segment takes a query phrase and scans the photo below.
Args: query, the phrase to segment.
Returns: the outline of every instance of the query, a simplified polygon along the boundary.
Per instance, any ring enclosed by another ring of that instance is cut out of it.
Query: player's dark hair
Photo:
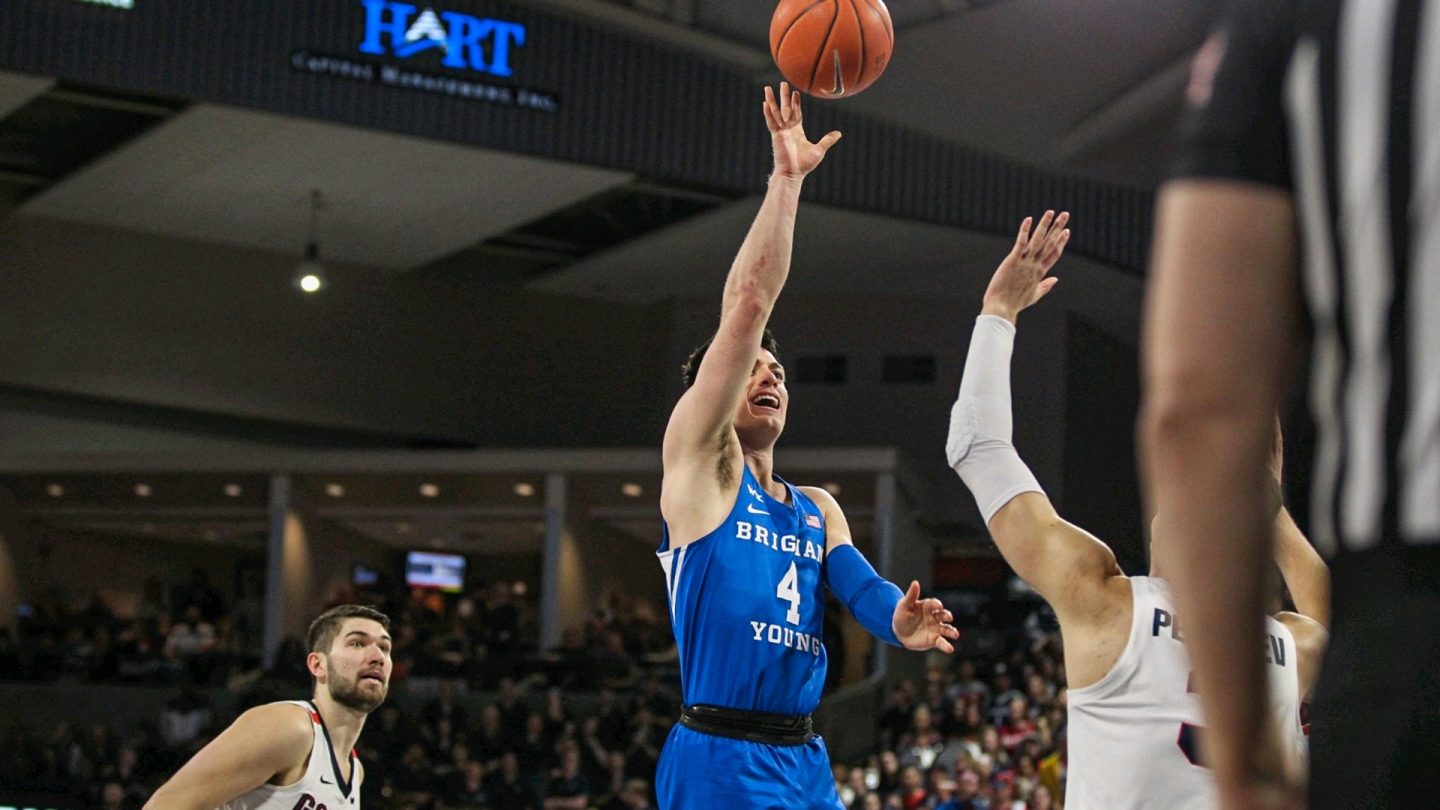
[[[682,377],[686,388],[692,387],[696,379],[701,362],[714,340],[712,336],[691,352],[686,362],[682,367]],[[760,348],[768,351],[778,359],[778,343],[768,327],[762,333]]]
[[[309,652],[327,653],[345,621],[351,618],[363,618],[378,622],[388,632],[390,628],[390,620],[387,615],[372,607],[352,604],[338,606],[325,611],[312,622],[307,632],[307,645]]]

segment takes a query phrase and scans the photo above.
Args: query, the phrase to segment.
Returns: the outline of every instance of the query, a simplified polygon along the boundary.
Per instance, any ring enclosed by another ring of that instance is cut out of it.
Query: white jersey
[[[1190,666],[1166,581],[1147,577],[1131,577],[1133,615],[1127,646],[1108,673],[1094,685],[1068,691],[1068,777],[1065,798],[1066,810],[1213,810],[1219,804],[1210,770],[1199,764],[1198,732],[1203,725],[1198,698],[1193,689]],[[1305,745],[1301,727],[1297,653],[1292,634],[1281,622],[1266,617],[1266,656],[1272,702],[1283,745],[1303,756]]]
[[[226,803],[220,810],[359,810],[359,795],[363,771],[353,751],[345,752],[349,759],[351,779],[348,784],[342,779],[338,761],[322,719],[313,704],[307,701],[285,701],[308,711],[314,733],[314,740],[304,774],[296,783],[284,786],[265,784]]]

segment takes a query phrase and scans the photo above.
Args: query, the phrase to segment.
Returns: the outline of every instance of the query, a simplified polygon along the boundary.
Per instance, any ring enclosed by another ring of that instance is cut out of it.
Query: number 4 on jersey
[[[786,615],[786,621],[793,625],[800,625],[800,610],[801,596],[797,589],[798,574],[796,564],[792,561],[789,569],[778,585],[776,593],[777,598],[790,602],[790,607]]]

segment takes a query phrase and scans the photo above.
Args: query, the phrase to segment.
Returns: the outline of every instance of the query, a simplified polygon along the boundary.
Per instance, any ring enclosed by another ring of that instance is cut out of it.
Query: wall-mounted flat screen
[[[432,588],[450,592],[460,592],[463,588],[466,562],[464,556],[424,551],[412,551],[407,554],[406,565],[406,584],[413,587]]]

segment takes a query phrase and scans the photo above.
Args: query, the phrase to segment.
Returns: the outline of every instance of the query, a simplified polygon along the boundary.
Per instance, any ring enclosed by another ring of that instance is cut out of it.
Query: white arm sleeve
[[[1032,472],[1019,457],[1012,443],[1013,420],[1011,411],[1010,368],[1015,326],[1004,318],[982,314],[977,319],[970,344],[957,401],[952,410],[946,449],[948,461],[974,496],[987,525],[997,512],[1018,495],[1028,492],[1044,493]]]

